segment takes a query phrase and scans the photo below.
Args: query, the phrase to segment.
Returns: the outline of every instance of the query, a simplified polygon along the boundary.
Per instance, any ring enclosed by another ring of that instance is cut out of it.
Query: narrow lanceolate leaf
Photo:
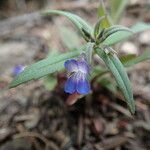
[[[131,85],[126,72],[124,69],[123,65],[122,64],[116,55],[117,54],[106,54],[102,49],[98,48],[96,49],[95,49],[98,55],[102,58],[106,65],[109,69],[115,78],[120,89],[124,95],[126,101],[128,106],[131,113],[134,114],[135,112],[135,104],[133,99],[133,95]]]
[[[148,49],[148,50],[144,52],[144,53],[137,57],[135,57],[124,63],[125,68],[126,67],[129,67],[136,64],[146,60],[150,60],[150,49]]]
[[[47,15],[55,14],[58,15],[62,15],[66,17],[71,20],[74,25],[82,32],[80,33],[84,33],[82,31],[82,29],[86,30],[90,35],[92,33],[92,29],[90,25],[88,25],[88,23],[84,20],[78,16],[69,12],[62,11],[56,10],[49,10],[41,13],[46,16]]]
[[[106,13],[105,7],[103,1],[104,0],[101,0],[100,3],[98,10],[98,16],[101,17],[99,18],[104,17],[104,19],[102,19],[99,25],[100,25],[102,29],[105,29],[111,26],[111,25],[108,15]]]
[[[88,44],[87,42],[86,55],[87,61],[90,65],[92,62],[92,58],[93,48],[94,44],[90,42]]]
[[[148,23],[142,22],[138,22],[138,23],[132,26],[131,29],[134,33],[137,33],[150,29],[150,24]]]
[[[77,51],[68,52],[60,55],[59,53],[58,55],[53,57],[54,58],[49,57],[40,61],[25,68],[25,70],[17,76],[16,76],[9,86],[11,88],[15,87],[19,85],[28,81],[33,80],[40,78],[49,74],[60,70],[63,69],[64,65],[64,62],[68,59],[73,58],[79,55],[79,51],[75,50]]]
[[[120,57],[119,58],[122,64],[125,65],[130,61],[136,58],[136,54],[127,54],[129,55],[124,55]]]
[[[115,22],[113,23],[118,23],[121,18],[124,11],[126,7],[129,2],[129,0],[109,0],[110,5],[110,9],[111,13],[110,12],[113,21]]]
[[[119,42],[122,37],[122,35],[126,34],[127,35],[131,35],[129,36],[133,35],[132,29],[131,31],[129,28],[119,25],[115,25],[113,26],[112,26],[106,29],[105,30],[103,33],[103,35],[101,41],[102,42],[104,43],[102,44],[111,45],[115,42],[114,41],[116,42],[118,40]],[[117,35],[119,36],[116,36]]]
[[[128,32],[124,30],[122,30],[117,32],[116,32],[112,34],[105,40],[103,44],[110,45],[112,45],[118,43],[127,39],[131,37],[131,35],[134,35],[130,32]],[[150,24],[142,22],[141,22],[139,23],[138,23],[134,25],[130,28],[131,30],[134,34],[144,31],[148,29],[150,29]]]
[[[95,25],[94,29],[94,33],[93,33],[95,38],[97,38],[97,37],[100,33],[102,30],[101,26],[100,28],[100,24],[103,18],[104,20],[104,17],[103,17],[101,17]]]

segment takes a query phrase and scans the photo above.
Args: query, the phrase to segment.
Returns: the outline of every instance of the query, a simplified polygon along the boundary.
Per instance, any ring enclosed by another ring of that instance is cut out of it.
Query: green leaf
[[[98,10],[98,15],[101,19],[101,17],[105,17],[105,18],[101,20],[100,25],[102,29],[105,29],[111,26],[111,25],[108,15],[107,15],[103,1],[104,0],[101,0],[100,3]]]
[[[112,19],[114,22],[114,23],[118,23],[121,18],[124,11],[129,1],[127,0],[109,0],[110,5],[110,9],[111,11],[110,12]]]
[[[64,68],[64,62],[68,59],[73,58],[79,55],[79,51],[75,50],[77,51],[75,51],[64,53],[60,55],[55,56],[52,58],[53,57],[49,57],[40,61],[25,68],[25,70],[14,78],[14,79],[9,86],[9,88],[12,88],[17,86],[28,81],[33,80],[40,78],[49,74],[60,70]]]
[[[57,81],[56,77],[52,76],[54,75],[50,75],[44,78],[44,85],[47,90],[52,91],[55,87],[57,85]]]
[[[66,47],[71,50],[72,49],[79,47],[80,43],[80,41],[79,36],[75,33],[77,32],[74,32],[71,28],[65,27],[60,27],[59,30],[60,28],[60,33],[61,39]]]
[[[129,67],[136,64],[146,60],[149,60],[150,58],[150,49],[148,49],[148,50],[144,52],[144,53],[137,57],[135,57],[132,59],[131,59],[125,63],[123,64],[127,67]]]
[[[135,33],[143,32],[144,31],[150,29],[150,24],[148,23],[143,22],[139,22],[137,23],[131,27],[131,30]]]
[[[49,15],[53,14],[62,15],[66,17],[71,20],[73,24],[77,27],[82,34],[83,34],[82,29],[86,30],[90,35],[92,33],[92,29],[90,25],[88,25],[88,23],[84,20],[78,16],[69,12],[62,11],[56,10],[49,10],[47,11],[42,12],[43,15]]]
[[[85,53],[87,60],[87,61],[90,65],[92,63],[92,59],[93,49],[94,44],[90,42],[85,45],[87,45],[86,50],[86,55]]]
[[[106,12],[103,0],[100,0],[100,3],[98,9],[98,16],[101,17],[105,16],[106,14]]]
[[[121,31],[116,32],[108,37],[103,43],[103,44],[108,45],[112,45],[125,40],[132,36],[133,34],[130,32],[128,32],[123,30]],[[137,33],[144,31],[148,29],[150,29],[150,24],[144,23],[145,22],[141,22],[139,23],[138,23],[132,26],[131,29],[131,30],[134,34]]]
[[[94,28],[94,33],[93,33],[95,38],[97,38],[97,37],[100,33],[102,30],[102,28],[100,26],[101,21],[104,19],[104,16],[100,18],[96,24]]]
[[[150,50],[145,51],[144,53],[137,57],[135,54],[124,55],[119,58],[121,62],[124,66],[125,67],[129,67],[133,65],[135,65],[143,61],[148,60],[150,59]],[[108,69],[106,68],[101,67],[98,65],[97,65],[93,68],[92,72],[91,77],[92,75],[91,79],[98,75],[99,75],[103,74],[101,75],[108,73]]]
[[[95,49],[97,54],[102,58],[106,65],[109,69],[115,78],[120,89],[124,95],[126,101],[128,106],[131,113],[134,114],[135,112],[135,104],[133,99],[133,95],[131,85],[126,72],[122,64],[118,58],[115,54],[111,55],[112,54],[108,55],[110,54],[107,55],[104,50],[100,49],[101,48],[97,48]]]
[[[129,55],[124,55],[120,57],[119,58],[122,64],[124,65],[135,58],[136,58],[136,55],[134,54],[127,54]]]
[[[132,30],[129,29],[129,28],[119,25],[115,25],[110,27],[106,29],[105,29],[102,35],[100,42],[102,42],[107,45],[109,45],[111,41],[114,41],[113,35],[116,35],[118,33],[124,32],[124,33],[132,35],[133,34]],[[109,39],[109,44],[105,41],[107,41],[107,39]],[[116,38],[120,40],[120,37],[119,36]],[[110,36],[111,38],[110,40],[109,38]]]

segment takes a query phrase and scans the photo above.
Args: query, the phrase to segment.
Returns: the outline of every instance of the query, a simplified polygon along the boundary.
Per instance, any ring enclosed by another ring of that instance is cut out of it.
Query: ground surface
[[[5,150],[19,150],[38,149],[57,150],[62,149],[69,150],[80,149],[85,150],[118,149],[141,150],[150,150],[150,72],[149,61],[139,64],[129,70],[129,74],[132,84],[136,103],[137,111],[134,117],[131,116],[126,107],[125,103],[121,99],[123,98],[119,93],[115,95],[97,83],[92,83],[93,93],[90,95],[81,99],[73,106],[66,106],[66,100],[68,95],[64,93],[63,88],[66,79],[66,75],[63,73],[57,73],[58,84],[52,92],[46,90],[43,84],[43,78],[37,81],[33,81],[10,90],[4,90],[5,88],[12,79],[11,73],[14,66],[18,64],[28,65],[45,57],[51,49],[58,49],[64,52],[66,48],[63,44],[58,32],[58,27],[62,25],[68,26],[72,28],[71,24],[63,17],[41,18],[38,14],[33,14],[27,19],[29,21],[23,20],[25,16],[21,16],[18,23],[9,20],[7,21],[0,21],[1,32],[0,33],[0,89],[1,87],[0,96],[0,149]],[[97,3],[92,4],[94,5],[69,3],[61,4],[56,2],[50,7],[59,9],[72,10],[76,13],[84,17],[93,24],[96,20],[96,11]],[[135,23],[139,20],[150,21],[150,16],[144,6],[149,5],[144,0],[142,5],[139,0],[136,3],[128,7],[128,8],[121,23],[128,26]],[[126,53],[126,50],[139,54],[143,52],[146,48],[150,46],[150,31],[147,31],[138,35],[132,39],[133,43],[129,42],[125,42],[117,47],[120,51],[120,53]],[[22,17],[23,21],[19,22]]]

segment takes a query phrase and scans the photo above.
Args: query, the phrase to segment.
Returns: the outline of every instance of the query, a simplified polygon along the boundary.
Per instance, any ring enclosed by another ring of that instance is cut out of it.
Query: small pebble
[[[129,42],[125,42],[122,46],[121,48],[121,52],[122,52],[126,54],[136,54],[137,56],[138,52],[138,49],[137,48],[133,43]]]
[[[150,42],[150,30],[149,30],[147,31],[146,31],[140,34],[139,39],[140,43],[143,44],[149,44]]]

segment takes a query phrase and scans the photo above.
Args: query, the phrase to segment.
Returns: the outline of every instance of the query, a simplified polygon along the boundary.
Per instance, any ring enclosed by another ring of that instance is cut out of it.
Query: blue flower
[[[72,74],[71,75],[68,79],[65,85],[65,92],[68,93],[72,94],[75,93],[82,94],[86,94],[90,92],[90,84],[87,78],[87,75],[88,77],[90,71],[90,67],[89,65],[84,58],[82,58],[78,60],[73,59],[67,60],[64,64],[65,67],[67,71],[68,71]]]
[[[25,67],[22,65],[18,65],[14,67],[12,73],[14,74],[12,75],[16,75],[15,76],[19,74],[23,71]]]

